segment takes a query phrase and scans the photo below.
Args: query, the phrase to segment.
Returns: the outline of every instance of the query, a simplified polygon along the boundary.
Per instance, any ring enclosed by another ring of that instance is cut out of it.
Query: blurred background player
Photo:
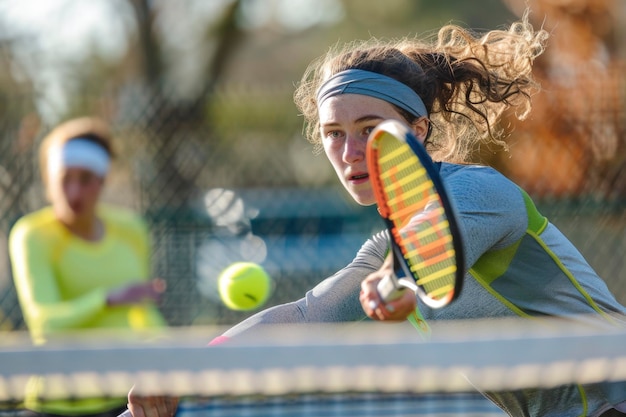
[[[113,155],[112,138],[108,126],[99,119],[85,117],[71,120],[56,127],[44,139],[40,148],[40,170],[50,205],[21,218],[12,229],[9,238],[9,248],[15,284],[25,320],[34,343],[39,344],[59,339],[89,329],[142,330],[165,327],[166,323],[156,304],[165,289],[165,282],[160,279],[149,279],[151,247],[147,226],[139,216],[126,209],[103,204],[100,200]],[[29,384],[25,405],[35,415],[81,415],[116,416],[124,407],[126,399],[84,399],[72,401],[39,401],[37,394],[46,380],[33,378]]]

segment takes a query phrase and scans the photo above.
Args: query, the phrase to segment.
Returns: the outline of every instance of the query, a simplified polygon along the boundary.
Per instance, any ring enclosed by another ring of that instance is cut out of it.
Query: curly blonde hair
[[[407,85],[421,97],[428,111],[434,132],[425,144],[434,159],[455,162],[467,161],[476,146],[494,144],[506,147],[505,132],[497,123],[503,113],[511,108],[519,120],[524,120],[531,110],[531,95],[539,88],[532,76],[532,62],[544,51],[548,35],[544,29],[535,31],[528,21],[528,10],[522,19],[506,29],[495,30],[479,35],[457,25],[450,24],[441,28],[437,34],[424,40],[406,37],[399,40],[383,41],[375,38],[332,47],[326,54],[312,62],[306,70],[294,94],[294,101],[304,118],[304,133],[309,141],[321,150],[321,141],[316,93],[321,84],[336,73],[350,69],[359,69],[383,74]],[[410,125],[415,117],[398,108]]]

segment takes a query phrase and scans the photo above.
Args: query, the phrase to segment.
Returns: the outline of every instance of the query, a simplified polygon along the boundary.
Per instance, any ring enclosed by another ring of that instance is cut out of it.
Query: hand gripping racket
[[[407,288],[415,292],[426,305],[433,308],[440,308],[452,302],[460,293],[464,274],[464,263],[462,243],[454,212],[439,175],[439,167],[434,164],[424,148],[407,126],[396,120],[388,120],[379,124],[369,136],[366,150],[368,169],[379,212],[386,224],[389,232],[394,265],[394,273],[382,279],[377,288],[380,296],[386,302],[395,299]]]

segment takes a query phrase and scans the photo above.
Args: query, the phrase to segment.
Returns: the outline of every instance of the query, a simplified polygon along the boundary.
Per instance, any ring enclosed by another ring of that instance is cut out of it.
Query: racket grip
[[[119,417],[132,417],[132,415],[130,411],[130,410],[126,409],[128,410],[126,410],[122,413],[117,416]]]
[[[399,280],[395,274],[388,274],[383,277],[379,282],[377,286],[377,290],[380,296],[383,301],[388,302],[396,299],[400,297],[406,288],[400,284]]]

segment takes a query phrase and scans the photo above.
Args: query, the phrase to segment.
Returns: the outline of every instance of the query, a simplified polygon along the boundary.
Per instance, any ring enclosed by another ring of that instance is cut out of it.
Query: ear
[[[413,123],[411,127],[415,136],[419,139],[421,143],[424,143],[430,132],[430,122],[427,117],[423,116],[418,119]]]

